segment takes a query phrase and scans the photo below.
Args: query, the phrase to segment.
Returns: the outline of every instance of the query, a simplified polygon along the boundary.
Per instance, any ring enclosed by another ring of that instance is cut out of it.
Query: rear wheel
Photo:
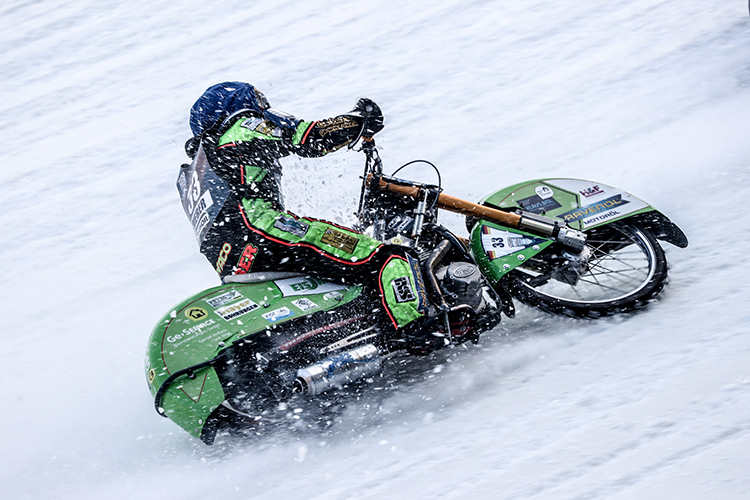
[[[574,317],[598,317],[635,310],[644,306],[662,290],[667,281],[667,266],[664,252],[654,236],[646,229],[628,222],[620,222],[594,229],[588,232],[587,249],[583,251],[587,258],[576,262],[576,257],[552,247],[530,259],[507,275],[509,288],[512,294],[524,303],[551,313]]]

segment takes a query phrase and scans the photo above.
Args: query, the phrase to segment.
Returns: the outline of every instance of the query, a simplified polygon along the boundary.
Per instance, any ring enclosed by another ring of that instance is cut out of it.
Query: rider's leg
[[[312,218],[300,218],[290,213],[273,210],[270,203],[259,199],[246,199],[238,209],[244,231],[237,231],[238,224],[229,225],[232,229],[225,232],[213,245],[225,249],[217,258],[217,270],[222,277],[256,271],[291,271],[309,274],[319,278],[351,284],[360,283],[370,289],[377,290],[389,321],[395,329],[400,329],[411,323],[424,317],[427,311],[428,302],[417,259],[413,258],[404,247],[386,245],[354,230]]]

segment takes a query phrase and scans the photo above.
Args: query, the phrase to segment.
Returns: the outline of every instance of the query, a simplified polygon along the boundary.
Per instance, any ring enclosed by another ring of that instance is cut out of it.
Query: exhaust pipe
[[[377,373],[381,370],[382,362],[378,348],[372,344],[366,344],[357,348],[333,356],[297,371],[297,377],[294,383],[293,392],[310,395],[316,395],[333,388],[339,388],[345,384]]]

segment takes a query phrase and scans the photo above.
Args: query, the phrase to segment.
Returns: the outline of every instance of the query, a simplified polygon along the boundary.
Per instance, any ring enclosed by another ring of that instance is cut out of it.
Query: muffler
[[[293,391],[300,394],[315,395],[336,388],[340,388],[345,384],[350,383],[359,379],[376,374],[381,371],[382,361],[378,348],[372,344],[366,344],[354,349],[340,353],[304,368],[298,369]]]

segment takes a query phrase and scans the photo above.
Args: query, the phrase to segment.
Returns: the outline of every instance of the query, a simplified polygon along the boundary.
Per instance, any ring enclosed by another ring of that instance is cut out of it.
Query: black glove
[[[349,114],[349,115],[361,118],[363,123],[362,136],[369,138],[384,128],[382,112],[377,104],[369,98],[360,98],[354,108]]]

